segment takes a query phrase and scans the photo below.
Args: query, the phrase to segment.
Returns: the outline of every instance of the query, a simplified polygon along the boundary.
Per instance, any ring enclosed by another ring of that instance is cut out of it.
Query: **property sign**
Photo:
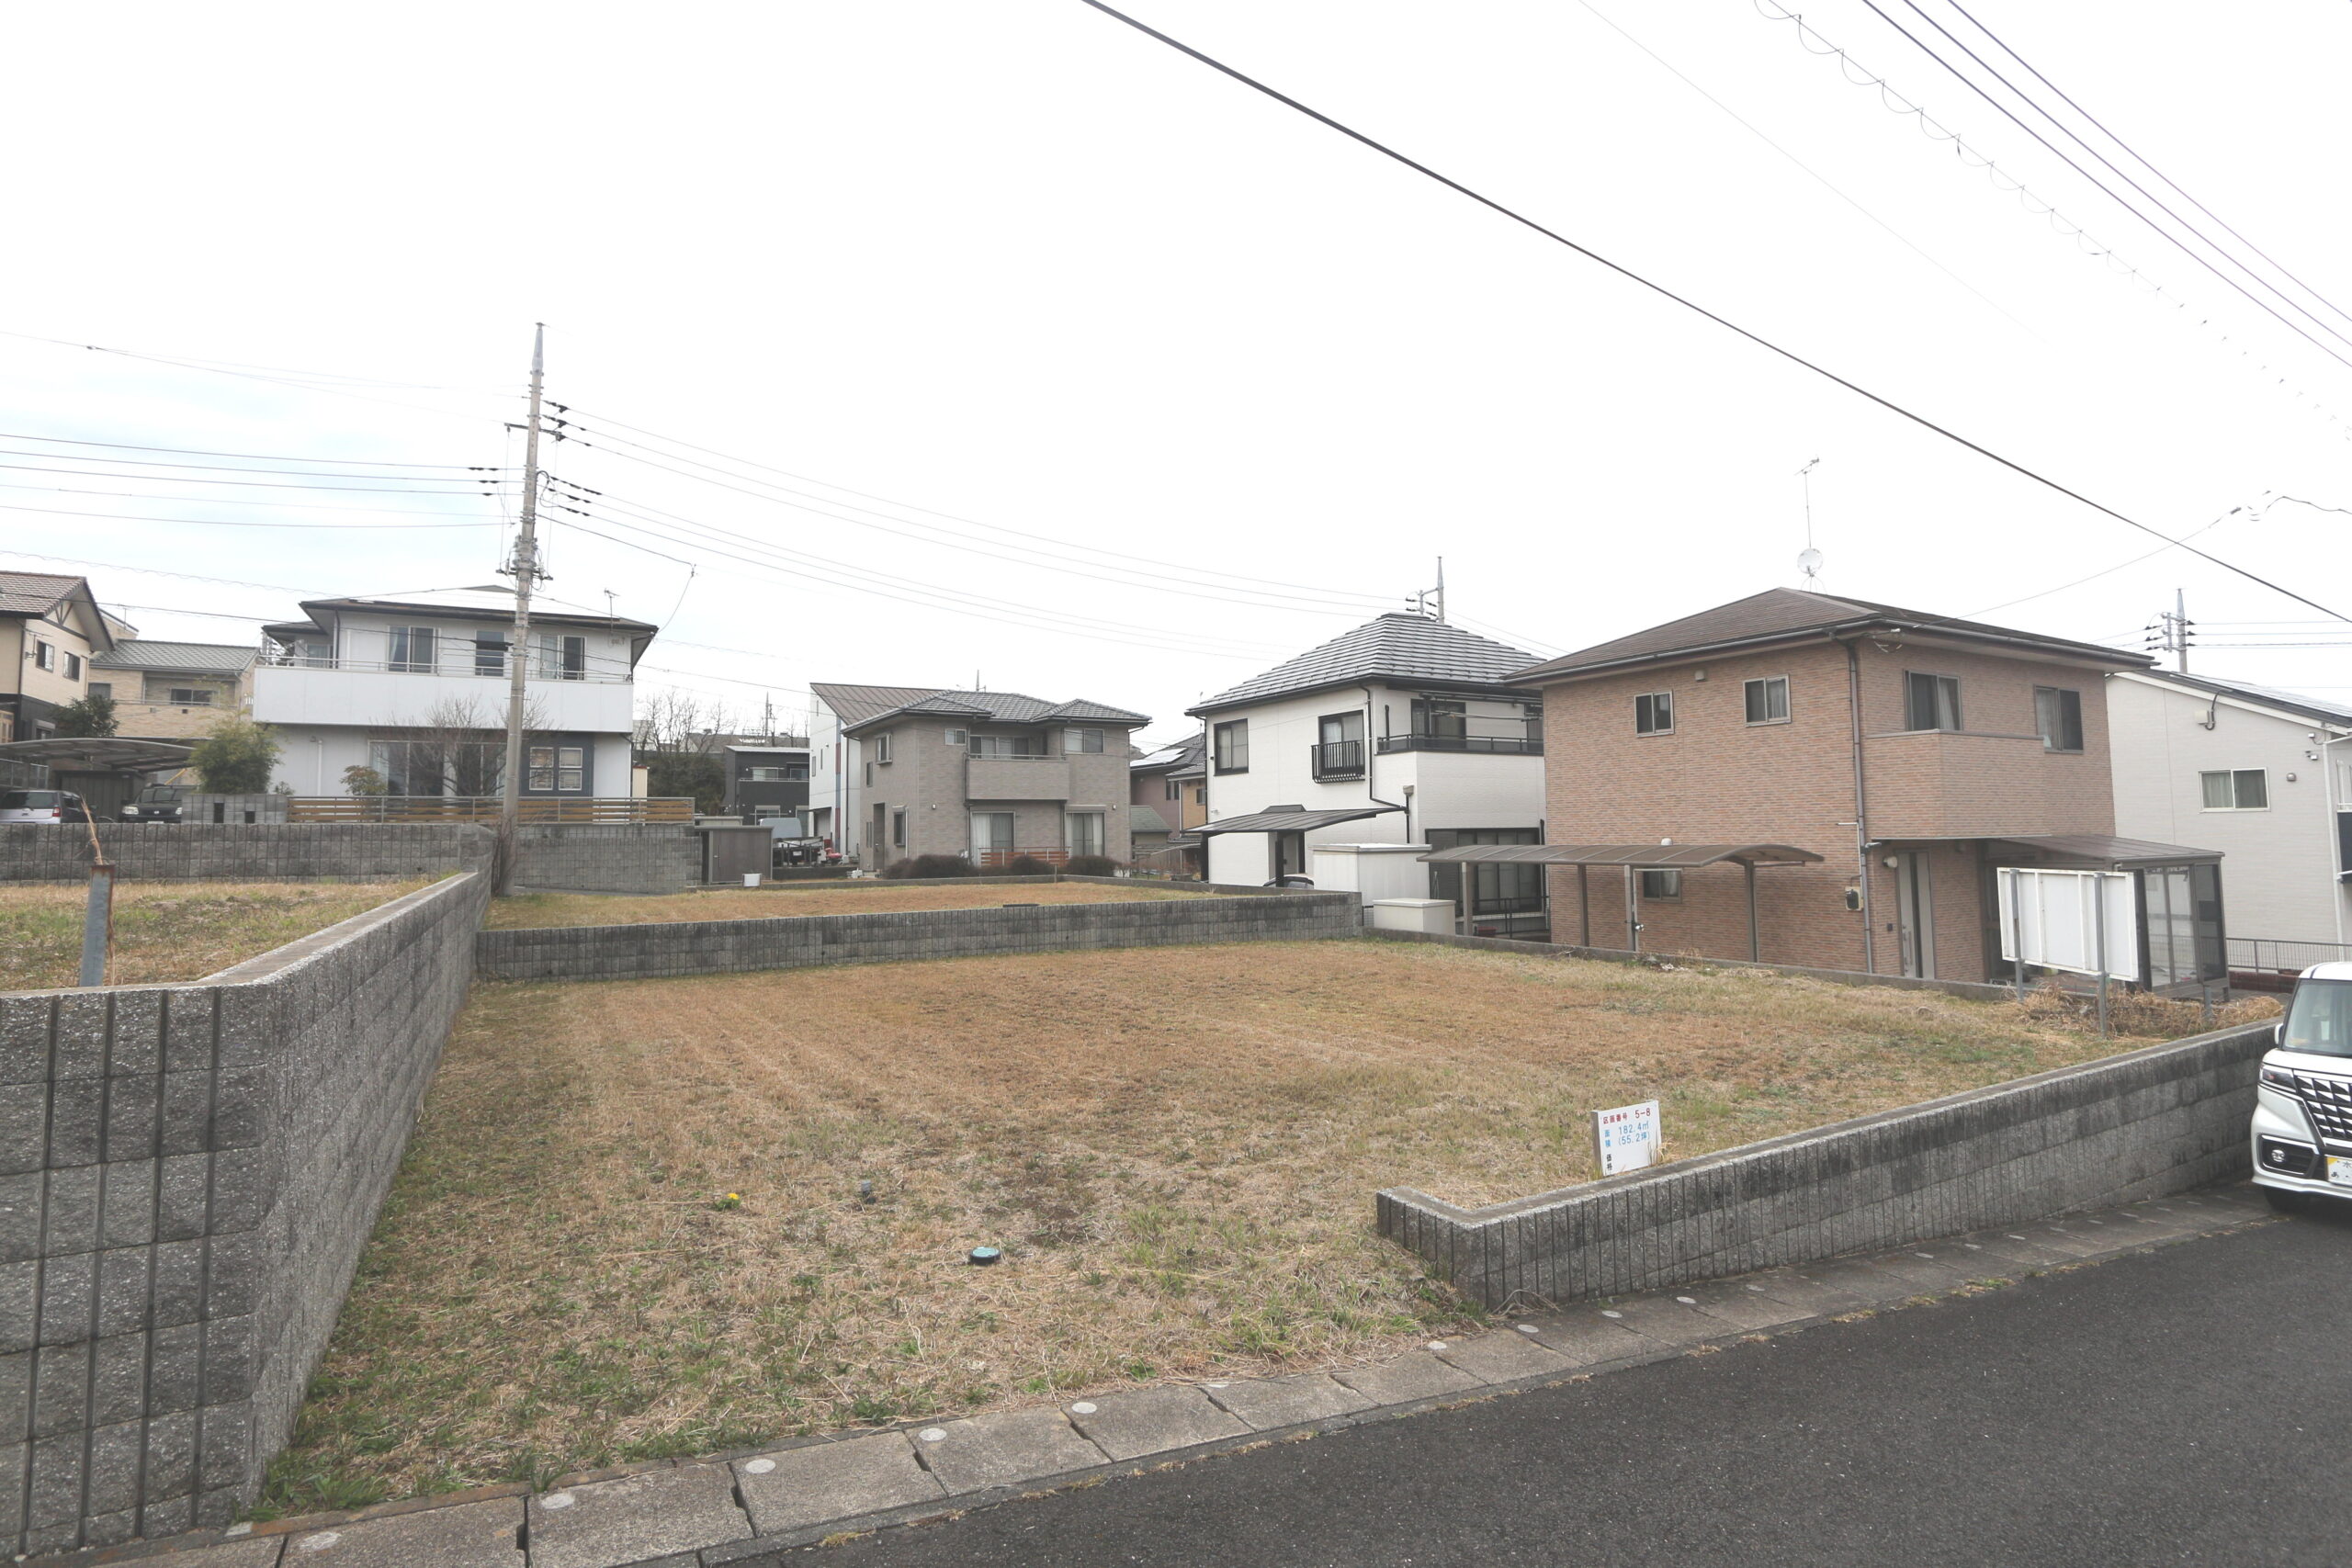
[[[1663,1152],[1658,1101],[1651,1100],[1627,1106],[1592,1111],[1593,1133],[1599,1172],[1604,1177],[1645,1168],[1657,1162]]]

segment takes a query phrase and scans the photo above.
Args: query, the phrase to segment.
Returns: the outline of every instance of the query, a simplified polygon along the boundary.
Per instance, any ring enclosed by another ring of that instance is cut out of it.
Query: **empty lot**
[[[404,881],[353,884],[240,882],[122,882],[114,890],[112,918],[113,954],[107,980],[112,984],[164,984],[196,980],[334,924],[426,885],[427,878]],[[84,884],[0,885],[0,990],[74,987],[77,984],[86,890]]]
[[[1215,896],[1146,883],[1125,886],[1077,883],[896,886],[881,882],[796,888],[725,889],[643,897],[533,894],[495,901],[486,925],[492,929],[522,929],[996,908],[1009,904],[1087,904]]]
[[[2097,1056],[2124,1046],[2015,1006],[1757,974],[1675,971],[1354,941],[1085,952],[595,985],[481,984],[458,1032],[271,1497],[280,1507],[317,1506],[737,1446],[781,1434],[1030,1403],[1125,1382],[1374,1358],[1478,1316],[1368,1228],[1374,1190],[1402,1183],[1471,1203],[1589,1178],[1586,1111],[1658,1096],[1671,1155],[1690,1155]],[[993,1269],[962,1261],[979,1244],[1005,1249]]]

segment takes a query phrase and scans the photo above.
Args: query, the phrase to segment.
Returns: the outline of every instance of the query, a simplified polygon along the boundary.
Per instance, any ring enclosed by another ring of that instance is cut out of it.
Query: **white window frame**
[[[1791,723],[1790,681],[1786,674],[1751,679],[1745,682],[1743,689],[1743,710],[1747,727],[1763,727]],[[1755,697],[1760,687],[1763,697],[1766,717],[1754,717]],[[1773,690],[1776,686],[1778,690],[1780,712],[1776,717],[1771,713]]]
[[[387,628],[386,669],[395,672],[435,672],[440,650],[437,628],[428,626],[395,626]],[[424,649],[423,657],[417,657],[420,646]]]
[[[888,765],[892,760],[891,731],[883,731],[875,736],[872,741],[872,762]]]
[[[968,730],[964,728],[951,728],[944,731],[945,744],[955,747],[960,747],[968,745]]]

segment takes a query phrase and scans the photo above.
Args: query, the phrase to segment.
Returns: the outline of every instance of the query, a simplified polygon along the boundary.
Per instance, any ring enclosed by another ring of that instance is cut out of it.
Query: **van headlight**
[[[2291,1070],[2265,1064],[2260,1069],[2260,1081],[2265,1085],[2295,1093],[2298,1086]]]

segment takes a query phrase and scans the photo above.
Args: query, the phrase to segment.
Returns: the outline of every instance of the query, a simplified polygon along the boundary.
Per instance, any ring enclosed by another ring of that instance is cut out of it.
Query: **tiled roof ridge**
[[[1430,681],[1455,684],[1504,686],[1512,674],[1539,661],[1535,655],[1442,620],[1408,612],[1391,610],[1186,710],[1195,713],[1366,680]]]

